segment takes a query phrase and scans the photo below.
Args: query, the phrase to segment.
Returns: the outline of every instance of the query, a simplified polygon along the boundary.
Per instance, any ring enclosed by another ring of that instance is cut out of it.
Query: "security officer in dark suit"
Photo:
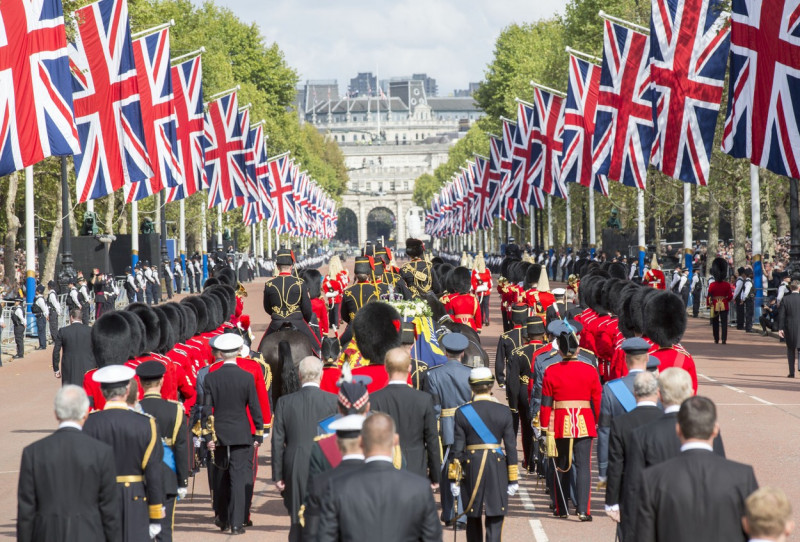
[[[403,266],[400,271],[400,275],[414,297],[422,297],[427,293],[431,291],[438,294],[441,290],[438,279],[433,271],[432,264],[422,259],[425,250],[423,242],[417,239],[410,238],[406,240],[406,254],[411,260]]]
[[[526,325],[529,311],[528,306],[523,304],[514,304],[511,309],[511,321],[513,328],[501,335],[499,339],[496,352],[495,371],[497,381],[501,388],[504,388],[506,384],[505,372],[508,359],[513,351],[524,344],[523,334],[525,330],[523,329]]]
[[[247,508],[246,484],[253,479],[253,447],[259,447],[263,440],[263,419],[261,409],[252,375],[238,367],[236,360],[244,344],[240,335],[226,333],[214,338],[210,343],[215,358],[224,360],[221,368],[206,375],[204,381],[204,403],[202,426],[209,437],[208,450],[214,454],[214,462],[220,472],[216,482],[215,492],[218,496],[218,504],[216,524],[224,532],[230,527],[232,535],[244,534]],[[247,410],[257,430],[252,434]]]
[[[94,372],[93,380],[100,384],[106,403],[103,410],[91,412],[84,425],[84,433],[110,445],[114,450],[114,455],[123,529],[123,542],[146,542],[160,533],[162,528],[161,522],[165,516],[163,504],[163,449],[160,443],[156,420],[150,416],[136,412],[128,407],[126,401],[135,372],[132,368],[122,365],[108,365]]]
[[[453,453],[458,466],[451,470],[451,493],[457,496],[463,491],[467,521],[467,541],[484,541],[481,516],[485,514],[486,542],[500,542],[503,522],[508,510],[508,497],[515,495],[518,489],[518,473],[516,439],[510,410],[491,396],[491,391],[494,380],[490,368],[479,367],[471,370],[469,382],[473,395],[471,402],[458,408],[455,415],[455,430]],[[463,469],[463,477],[458,476],[459,469]]]
[[[454,442],[454,418],[457,408],[469,402],[471,398],[471,389],[469,383],[470,368],[466,367],[460,360],[462,354],[469,344],[468,338],[459,333],[448,333],[440,341],[447,354],[448,361],[428,371],[424,389],[433,396],[434,404],[434,410],[439,419],[440,434],[441,444],[443,448],[442,461],[442,471],[447,472],[448,466],[452,461],[453,457],[451,448]],[[442,519],[448,526],[454,522],[454,499],[450,489],[440,485],[442,509]],[[463,507],[459,498],[458,513],[462,511]],[[458,523],[466,524],[466,520],[462,517]]]
[[[162,363],[152,360],[140,364],[136,369],[136,373],[140,380],[145,396],[139,401],[143,411],[155,418],[159,436],[163,445],[164,459],[162,463],[165,510],[165,515],[159,540],[166,542],[171,541],[174,524],[174,517],[176,498],[184,499],[187,493],[188,481],[189,454],[187,443],[187,427],[183,406],[178,402],[161,399],[161,388],[166,369]]]
[[[277,252],[276,263],[279,274],[266,283],[263,296],[263,304],[265,311],[271,316],[271,323],[267,330],[266,335],[273,333],[288,324],[309,337],[316,352],[320,350],[320,338],[316,336],[308,324],[312,319],[314,315],[307,286],[303,280],[293,273],[293,267],[295,263],[293,253],[287,249],[282,249]]]
[[[81,322],[81,309],[72,309],[69,315],[70,319],[69,324],[58,330],[54,336],[54,346],[52,360],[55,377],[62,379],[62,385],[72,384],[82,386],[85,373],[97,367],[92,348],[91,328]],[[63,349],[63,360],[61,355]]]

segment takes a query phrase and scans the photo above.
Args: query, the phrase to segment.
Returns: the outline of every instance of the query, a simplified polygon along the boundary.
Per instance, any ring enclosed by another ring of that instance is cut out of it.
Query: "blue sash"
[[[630,412],[636,408],[636,400],[633,394],[628,387],[627,387],[622,379],[616,379],[607,383],[609,389],[619,402],[626,412]]]
[[[163,461],[173,472],[177,472],[176,469],[176,464],[174,452],[172,448],[162,441],[163,451]]]
[[[324,435],[334,433],[334,431],[330,429],[330,424],[336,420],[341,418],[343,416],[340,414],[336,414],[328,417],[318,422],[318,435]]]
[[[495,444],[497,440],[482,420],[471,404],[466,404],[460,408],[460,410],[484,444]],[[499,444],[495,452],[501,455],[504,455],[502,449]]]

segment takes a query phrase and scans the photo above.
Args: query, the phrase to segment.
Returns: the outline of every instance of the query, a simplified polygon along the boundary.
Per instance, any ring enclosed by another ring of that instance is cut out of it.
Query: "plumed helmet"
[[[130,326],[125,318],[114,312],[110,312],[103,315],[95,322],[91,329],[91,347],[94,358],[99,367],[124,364],[128,360],[132,341]]]
[[[453,291],[462,294],[470,293],[471,287],[471,273],[468,268],[459,266],[454,269],[451,273],[450,280],[450,285]]]
[[[156,352],[161,341],[161,329],[158,315],[148,306],[142,303],[132,303],[124,309],[135,314],[141,319],[144,324],[145,330],[145,352]]]
[[[679,342],[685,332],[687,321],[686,309],[681,298],[677,295],[668,291],[659,291],[646,300],[644,319],[644,334],[661,347],[669,347]]]
[[[357,312],[353,321],[353,332],[356,343],[362,355],[374,365],[383,365],[385,354],[391,349],[401,345],[401,320],[398,311],[392,306],[387,303],[378,301],[366,304]]]

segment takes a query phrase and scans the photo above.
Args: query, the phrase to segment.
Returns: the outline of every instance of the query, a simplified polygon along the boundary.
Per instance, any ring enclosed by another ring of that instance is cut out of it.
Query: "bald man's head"
[[[396,347],[388,351],[385,357],[385,364],[386,370],[389,375],[390,379],[405,379],[408,375],[411,362],[410,354],[407,350],[401,347]]]
[[[393,448],[396,442],[395,427],[393,419],[389,416],[383,413],[372,413],[365,421],[362,430],[362,444],[365,456],[368,457],[380,455],[387,456],[392,456]]]

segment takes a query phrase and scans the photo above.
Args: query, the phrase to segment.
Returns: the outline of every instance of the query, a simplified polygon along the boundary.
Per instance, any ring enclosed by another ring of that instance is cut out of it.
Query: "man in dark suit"
[[[399,438],[400,448],[406,463],[406,468],[418,475],[429,478],[434,489],[438,489],[441,477],[440,468],[441,459],[439,451],[438,434],[432,396],[426,392],[413,389],[407,382],[411,359],[405,348],[398,347],[391,350],[386,354],[385,366],[390,378],[388,386],[371,395],[371,405],[373,410],[389,414],[394,420]]]
[[[743,542],[747,539],[742,524],[745,500],[758,486],[752,467],[725,459],[714,453],[712,447],[713,440],[719,432],[715,405],[709,398],[695,396],[683,402],[677,416],[681,448],[680,456],[645,470],[642,477],[635,540],[642,542],[654,542],[679,540],[683,542]]]
[[[290,541],[301,541],[301,533],[299,511],[305,497],[308,479],[310,453],[317,431],[319,422],[336,413],[337,407],[336,395],[320,390],[319,385],[322,374],[322,362],[315,357],[309,356],[300,361],[299,374],[302,386],[299,391],[280,397],[275,407],[272,440],[272,462],[273,480],[283,497],[285,505],[291,516]]]
[[[379,540],[383,542],[420,541],[442,540],[442,528],[437,516],[436,506],[428,480],[405,470],[397,470],[392,463],[392,451],[398,440],[392,418],[384,413],[374,413],[364,422],[362,432],[362,445],[366,459],[363,467],[349,475],[329,483],[323,505],[318,542],[352,542],[368,540]]]
[[[88,414],[89,402],[84,390],[78,386],[66,385],[57,392],[55,402],[55,413],[60,425],[56,432],[26,447],[22,454],[18,491],[17,540],[21,542],[65,542],[73,540],[105,542],[121,539],[121,519],[117,493],[113,452],[111,447],[84,434],[81,430]]]
[[[70,318],[70,324],[58,330],[54,336],[53,367],[55,378],[62,378],[62,385],[73,384],[81,387],[85,373],[98,366],[93,356],[91,345],[91,328],[81,322],[82,314],[80,309],[71,309],[69,314]]]
[[[800,292],[800,281],[794,280],[790,284],[790,294],[784,296],[780,303],[778,314],[778,335],[785,340],[787,351],[787,358],[789,366],[789,378],[795,378],[795,372],[797,352],[800,347]]]
[[[216,524],[224,532],[229,526],[233,535],[244,534],[247,503],[246,484],[253,479],[253,446],[258,447],[263,441],[263,419],[261,409],[252,375],[238,366],[236,360],[244,344],[241,336],[227,333],[214,338],[210,343],[215,358],[225,361],[220,369],[208,373],[204,380],[204,397],[205,407],[203,425],[212,436],[207,449],[215,454],[215,464],[220,467],[214,492],[218,495]],[[251,432],[250,417],[255,427],[255,434]]]
[[[620,524],[618,528],[618,536],[623,541],[634,541],[636,509],[629,496],[624,490],[626,486],[626,455],[630,450],[631,434],[635,428],[661,417],[663,412],[658,405],[658,382],[654,373],[638,371],[634,376],[633,391],[637,406],[631,411],[613,418],[611,422],[608,454],[607,483],[605,505],[607,514]]]

